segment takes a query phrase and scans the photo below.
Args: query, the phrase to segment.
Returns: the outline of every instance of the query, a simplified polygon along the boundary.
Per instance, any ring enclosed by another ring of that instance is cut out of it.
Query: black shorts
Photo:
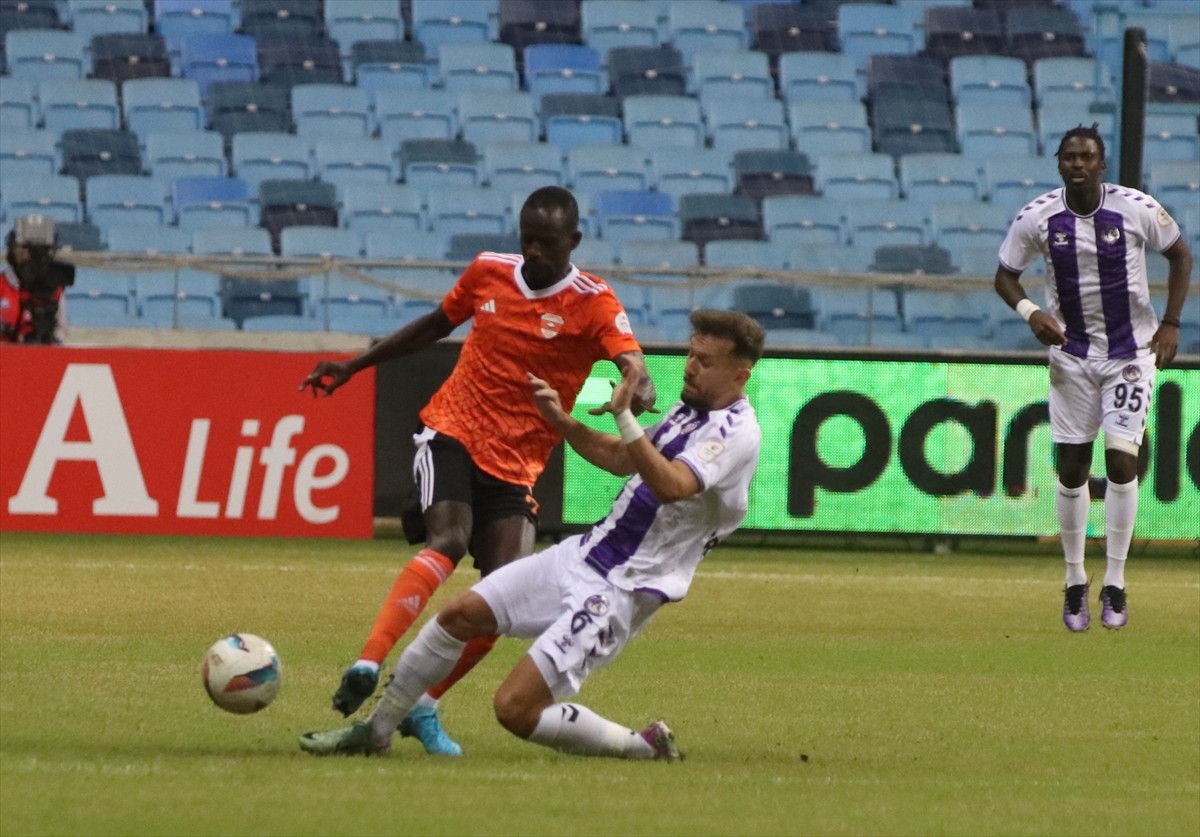
[[[536,526],[538,507],[530,487],[506,482],[486,473],[477,466],[464,446],[455,439],[425,426],[414,437],[416,448],[413,468],[419,507],[422,512],[436,502],[447,500],[465,503],[471,507],[476,525],[484,525],[494,520],[516,515],[523,515]]]

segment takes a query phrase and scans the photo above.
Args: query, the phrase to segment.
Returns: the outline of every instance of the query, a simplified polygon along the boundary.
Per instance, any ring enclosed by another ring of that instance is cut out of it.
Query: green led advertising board
[[[763,431],[762,456],[752,487],[745,528],[763,530],[1046,536],[1057,535],[1054,501],[1055,477],[1047,409],[1048,376],[1045,365],[989,362],[773,357],[758,362],[747,390]],[[1174,368],[1159,371],[1143,449],[1136,538],[1200,539],[1200,368]],[[588,464],[567,448],[565,461],[563,520],[570,524],[589,524],[606,514],[622,481]],[[614,432],[611,416],[591,417],[585,411],[607,400],[613,371],[598,366],[580,394],[573,415],[599,430]],[[683,356],[647,356],[647,365],[658,387],[660,407],[677,401],[684,364]],[[1104,535],[1103,503],[1093,497],[1088,536]],[[1097,441],[1093,473],[1103,476],[1102,440]],[[643,415],[642,424],[653,424],[654,415]]]

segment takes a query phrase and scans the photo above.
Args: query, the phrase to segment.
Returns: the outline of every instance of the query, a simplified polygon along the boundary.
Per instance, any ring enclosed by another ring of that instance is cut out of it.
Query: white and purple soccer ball
[[[269,705],[277,695],[281,684],[281,663],[273,646],[261,637],[247,633],[236,633],[222,638],[211,646],[204,657],[202,672],[205,689],[214,703],[223,710],[236,714],[248,714],[260,711]]]

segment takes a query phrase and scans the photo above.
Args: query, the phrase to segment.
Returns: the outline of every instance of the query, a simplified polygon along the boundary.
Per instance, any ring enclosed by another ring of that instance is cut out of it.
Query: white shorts
[[[625,591],[614,586],[583,562],[579,537],[573,537],[542,551],[499,568],[471,588],[486,600],[497,619],[499,633],[506,636],[536,638],[529,652],[556,700],[575,696],[590,673],[612,662],[624,647],[649,621],[663,601],[657,594]]]
[[[1142,443],[1156,371],[1153,353],[1131,359],[1089,359],[1079,358],[1059,350],[1049,352],[1050,384],[1049,409],[1053,442],[1068,444],[1079,444],[1093,441],[1102,427],[1108,440],[1119,439],[1138,445]]]

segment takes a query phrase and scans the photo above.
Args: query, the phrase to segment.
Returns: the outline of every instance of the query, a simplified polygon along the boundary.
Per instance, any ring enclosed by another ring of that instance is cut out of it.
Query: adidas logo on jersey
[[[494,299],[490,299],[479,308],[480,312],[492,313],[496,313],[496,304]]]

